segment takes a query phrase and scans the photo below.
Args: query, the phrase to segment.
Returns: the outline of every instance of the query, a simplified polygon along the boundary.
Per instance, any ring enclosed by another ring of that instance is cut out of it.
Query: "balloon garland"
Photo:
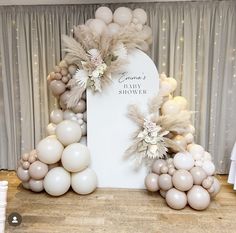
[[[151,100],[149,104],[149,113],[146,117],[135,105],[130,105],[128,115],[139,127],[133,136],[133,144],[126,150],[126,156],[133,156],[139,166],[143,161],[150,165],[150,172],[145,179],[145,184],[148,191],[153,192],[160,191],[160,195],[166,199],[166,203],[173,209],[183,209],[188,203],[193,209],[200,210],[206,209],[210,203],[210,198],[215,196],[220,190],[220,182],[214,177],[215,169],[211,155],[205,151],[203,147],[194,143],[194,127],[190,124],[191,112],[187,110],[187,100],[181,96],[172,97],[171,93],[176,89],[177,85],[173,78],[167,78],[165,74],[161,74],[160,81],[160,88],[159,95]]]

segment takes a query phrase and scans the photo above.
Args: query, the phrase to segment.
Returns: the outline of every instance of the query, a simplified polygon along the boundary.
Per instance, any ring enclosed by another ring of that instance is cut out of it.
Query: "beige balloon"
[[[50,87],[50,88],[54,96],[58,96],[65,92],[66,88],[65,84],[62,82],[58,80],[53,80],[52,82],[51,80]]]
[[[50,121],[55,124],[59,124],[62,120],[63,122],[63,111],[60,109],[54,109],[50,114]]]
[[[145,179],[145,185],[147,190],[151,192],[155,192],[159,190],[158,179],[159,177],[160,176],[154,173],[151,173],[147,175]]]
[[[31,164],[29,169],[29,173],[31,177],[32,178],[38,180],[43,179],[47,173],[48,171],[48,165],[44,163],[43,163],[40,161],[35,161],[35,162]]]
[[[166,196],[167,191],[161,190],[160,189],[160,194],[164,199]]]
[[[172,139],[175,143],[175,144],[182,148],[184,149],[182,150],[186,150],[187,144],[186,139],[181,135],[177,135]]]
[[[205,171],[200,167],[193,167],[190,171],[191,174],[193,178],[193,183],[196,185],[201,185],[204,179],[206,179],[207,175]]]
[[[160,170],[163,165],[166,166],[167,164],[167,162],[166,161],[162,159],[157,159],[159,160],[155,160],[152,166],[152,172],[153,172],[159,175],[161,174]]]
[[[214,191],[215,192],[211,193],[211,197],[215,197],[220,191],[221,187],[221,185],[219,181],[216,177],[213,177],[214,180],[212,185],[214,189]]]
[[[169,206],[174,209],[179,210],[184,208],[187,204],[187,197],[185,193],[185,192],[180,191],[174,188],[173,188],[168,191],[167,190],[166,197],[166,201],[168,205]]]
[[[44,190],[43,181],[44,180],[38,180],[30,179],[29,184],[30,189],[34,192],[40,192]]]
[[[160,189],[166,191],[172,188],[173,186],[172,181],[172,177],[168,174],[163,174],[159,176],[158,182]]]
[[[17,171],[17,175],[20,180],[24,182],[26,182],[30,179],[29,172],[29,171],[24,169],[20,166],[21,167],[18,167]]]
[[[193,185],[193,178],[191,174],[191,173],[186,170],[177,170],[174,174],[172,179],[174,187],[179,190],[182,191],[187,191],[191,189]]]
[[[86,108],[86,102],[82,99],[81,99],[76,106],[72,109],[74,113],[81,113],[85,112]]]

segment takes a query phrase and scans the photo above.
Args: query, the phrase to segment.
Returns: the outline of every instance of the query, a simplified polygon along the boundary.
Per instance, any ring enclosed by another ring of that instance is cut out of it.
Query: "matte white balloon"
[[[169,100],[167,101],[162,105],[161,110],[162,114],[165,115],[175,115],[179,113],[180,111],[181,110],[179,105],[173,100]]]
[[[203,169],[207,174],[209,176],[213,175],[215,172],[215,164],[214,166],[213,162],[209,161],[204,161],[202,167]]]
[[[80,138],[81,138],[82,134],[81,128],[79,124],[73,121],[67,120],[65,120],[58,124],[56,130],[56,135],[59,141],[65,146],[66,146],[73,143],[79,142]]]
[[[209,152],[205,151],[203,157],[204,161],[208,161],[206,160],[211,161],[212,159],[211,154]]]
[[[133,10],[133,17],[137,19],[139,23],[143,24],[144,25],[146,23],[147,19],[147,14],[144,10],[140,8],[135,8],[137,9]]]
[[[90,153],[87,147],[88,146],[83,145],[79,143],[75,143],[66,147],[63,152],[62,155],[61,161],[63,166],[67,171],[74,172],[78,172],[84,169],[89,165],[90,161]]]
[[[64,148],[62,144],[54,137],[50,136],[48,136],[39,142],[36,149],[37,151],[37,153],[38,159],[44,163],[48,164],[52,164],[58,162],[61,158],[62,153]]]
[[[109,9],[111,8],[106,7],[102,6],[104,7],[100,7],[96,10],[95,14],[95,18],[98,19],[102,20],[103,21],[107,24],[111,23],[112,22],[113,14],[111,10]]]
[[[53,110],[50,114],[50,121],[55,124],[59,124],[62,120],[63,122],[63,114],[62,110],[58,109]]]
[[[55,135],[56,125],[57,124],[51,123],[49,124],[48,125],[46,131],[47,129],[47,135]]]
[[[175,209],[179,210],[184,208],[187,204],[187,197],[185,193],[185,192],[180,191],[174,188],[173,188],[168,191],[167,190],[166,197],[165,196],[166,200],[166,201],[168,205],[169,206],[174,209]]]
[[[132,12],[129,8],[125,7],[120,7],[116,9],[113,16],[113,21],[118,24],[122,26],[124,26],[130,24],[132,19]]]
[[[72,173],[71,178],[71,184],[72,188],[76,193],[84,195],[91,193],[96,189],[97,185],[97,176],[95,172],[92,169],[88,168],[80,172],[74,173]]]
[[[207,208],[209,206],[210,202],[210,196],[208,192],[202,187],[198,185],[194,185],[191,189],[192,190],[189,190],[187,194],[188,204],[194,209],[199,210],[203,210]]]
[[[185,98],[181,96],[175,96],[174,99],[175,102],[179,105],[181,110],[186,110],[187,106],[187,102],[186,98]]]
[[[53,196],[58,196],[62,195],[68,191],[70,187],[71,182],[71,178],[70,173],[65,170],[65,169],[61,167],[58,167],[51,169],[47,174],[44,179],[44,185],[45,191],[49,194]]]
[[[106,31],[107,27],[105,23],[103,23],[105,22],[99,19],[94,19],[89,23],[88,27],[92,30],[92,32],[98,35],[100,35]]]
[[[184,153],[180,152],[178,153],[174,156],[174,164],[177,169],[183,169],[190,170],[194,165],[194,160],[191,154],[187,152]]]

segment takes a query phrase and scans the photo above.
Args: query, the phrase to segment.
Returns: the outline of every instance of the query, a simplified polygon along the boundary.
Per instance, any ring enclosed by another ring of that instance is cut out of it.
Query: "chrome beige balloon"
[[[158,180],[159,188],[162,190],[166,191],[172,188],[173,186],[172,181],[172,177],[168,174],[163,174],[161,175],[160,175]]]
[[[160,176],[154,173],[151,173],[147,175],[145,179],[145,185],[147,190],[151,192],[155,192],[159,190],[158,179],[159,177]]]
[[[29,170],[29,175],[34,179],[39,180],[44,178],[48,171],[48,165],[44,163],[43,163],[40,161],[36,161],[30,165]]]
[[[166,166],[167,164],[167,162],[165,160],[159,159],[155,161],[154,162],[152,166],[152,172],[156,173],[157,174],[161,174],[161,171],[160,170],[163,165]]]
[[[30,179],[29,181],[29,185],[30,189],[34,192],[40,192],[44,190],[43,181],[44,180],[38,180]]]
[[[169,206],[174,209],[179,210],[184,208],[187,204],[187,197],[185,193],[185,192],[180,191],[174,188],[173,188],[168,191],[167,190],[166,197],[165,196],[166,200],[166,201],[168,205]]]
[[[207,175],[205,171],[200,167],[193,167],[190,171],[191,174],[193,178],[193,184],[197,185],[201,185],[203,181],[203,180],[207,178]]]
[[[193,185],[193,178],[190,172],[189,172],[185,170],[178,170],[174,173],[173,177],[172,182],[173,180],[173,184],[175,188],[181,191],[187,191],[191,189]]]

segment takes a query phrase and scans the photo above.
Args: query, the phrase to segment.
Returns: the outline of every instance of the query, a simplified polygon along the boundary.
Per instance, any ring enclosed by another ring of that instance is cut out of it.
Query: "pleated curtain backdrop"
[[[160,73],[164,72],[169,76],[176,78],[179,84],[175,94],[185,96],[189,103],[189,108],[195,112],[193,122],[196,128],[196,134],[195,141],[201,144],[212,153],[216,164],[218,173],[228,173],[230,152],[236,137],[236,26],[236,1],[220,1],[214,2],[210,1],[196,2],[145,3],[107,5],[114,9],[122,5],[133,8],[140,7],[147,11],[149,23],[153,30],[153,44],[150,55],[156,64]],[[45,130],[49,120],[49,112],[56,107],[56,102],[48,90],[46,76],[62,58],[61,34],[70,34],[74,25],[82,24],[88,19],[94,16],[94,12],[99,5],[60,5],[58,6],[22,6],[0,7],[0,52],[1,56],[0,99],[0,169],[15,169],[20,154],[34,148],[40,139],[45,136]]]

